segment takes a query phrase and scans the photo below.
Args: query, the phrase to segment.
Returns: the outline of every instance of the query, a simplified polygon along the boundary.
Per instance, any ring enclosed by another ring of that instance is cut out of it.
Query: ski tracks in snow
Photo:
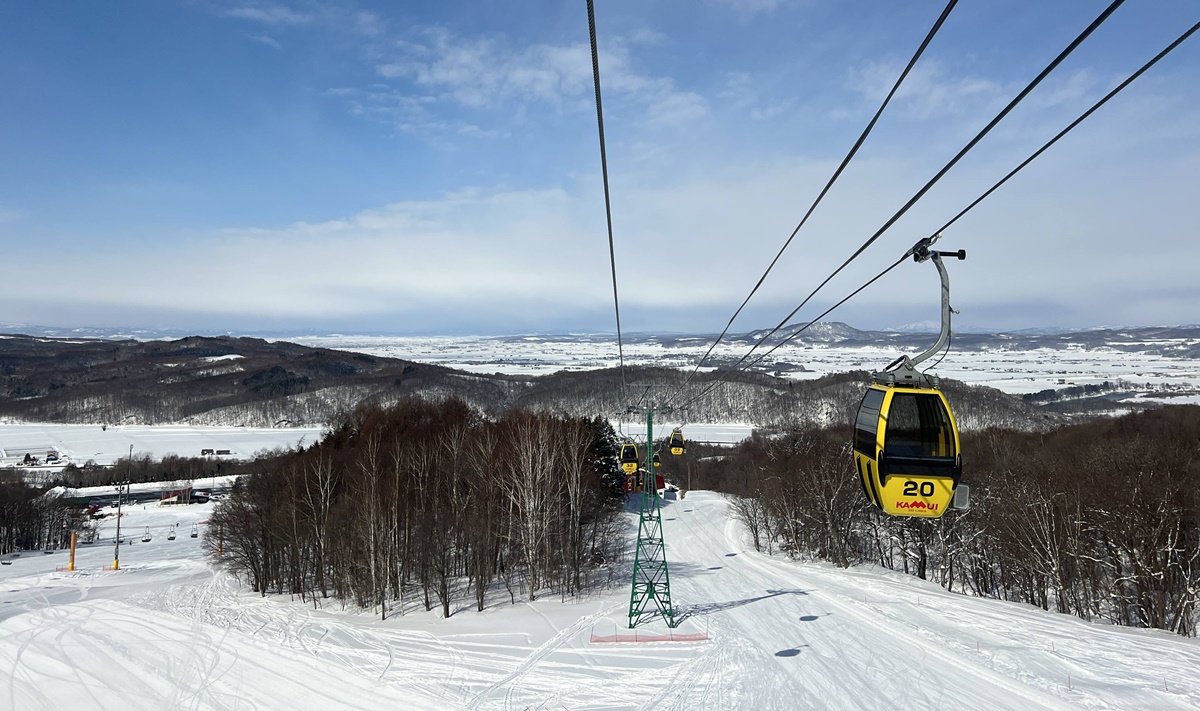
[[[1194,643],[1151,630],[1131,630],[1090,623],[1020,605],[951,594],[928,583],[897,574],[860,569],[842,570],[823,564],[803,564],[754,552],[741,525],[724,517],[727,505],[718,495],[704,493],[688,500],[674,527],[666,531],[668,556],[695,573],[673,577],[675,599],[692,601],[696,616],[709,617],[716,642],[734,658],[730,665],[756,668],[764,683],[749,685],[738,704],[721,703],[718,707],[877,709],[910,708],[1034,709],[1099,708],[1196,708],[1195,668],[1200,667],[1200,649]],[[730,635],[747,641],[743,648],[733,644]],[[1169,693],[1167,674],[1176,679]],[[770,669],[783,669],[783,679]],[[774,685],[777,694],[762,691]]]
[[[552,679],[552,670],[541,668],[549,657],[571,640],[590,630],[594,623],[613,610],[615,606],[602,611],[581,617],[569,626],[556,632],[550,639],[530,651],[516,666],[473,696],[467,704],[468,708],[487,708],[490,704],[492,695],[498,691],[504,692],[502,709],[526,708],[530,702],[514,700],[516,696],[530,697],[537,708],[543,707],[543,702],[558,695],[556,688],[549,688],[545,682]],[[526,606],[553,629],[554,623],[537,609],[536,605],[530,604]],[[545,679],[532,682],[528,677],[535,669],[545,674]]]
[[[287,604],[278,599],[255,597],[239,591],[236,581],[226,576],[218,575],[202,585],[175,588],[164,593],[141,596],[136,602],[144,606],[189,616],[197,621],[248,637],[269,649],[284,648],[349,669],[364,679],[411,691],[419,698],[441,698],[451,704],[459,701],[446,695],[457,675],[456,652],[432,634],[374,627],[371,620],[361,627],[356,620],[337,617],[328,613],[315,612],[302,603]]]

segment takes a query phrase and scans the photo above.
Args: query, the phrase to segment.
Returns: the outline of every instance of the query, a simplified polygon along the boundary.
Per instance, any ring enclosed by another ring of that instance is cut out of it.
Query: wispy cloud
[[[729,7],[738,13],[745,16],[759,13],[772,12],[782,7],[795,6],[801,4],[798,0],[709,0],[715,4]]]
[[[464,106],[474,108],[495,108],[506,103],[531,100],[560,104],[564,99],[581,95],[591,80],[590,52],[586,44],[560,46],[536,45],[516,50],[507,49],[497,40],[488,38],[462,39],[443,29],[430,29],[425,32],[424,43],[398,43],[398,57],[377,67],[378,74],[387,79],[406,78],[418,87],[435,92]]]
[[[387,29],[388,23],[385,19],[374,13],[367,11],[354,11],[347,16],[348,25],[356,34],[374,37],[383,35]]]
[[[896,106],[911,117],[925,119],[937,114],[956,114],[1000,101],[1003,97],[1004,88],[994,80],[976,76],[957,76],[936,60],[924,60],[915,66],[901,86],[895,97]],[[904,65],[891,62],[873,62],[849,72],[849,83],[851,88],[873,102],[882,101],[897,79]]]
[[[388,21],[376,13],[359,9],[343,3],[313,2],[273,2],[262,0],[216,0],[218,4],[215,10],[218,16],[263,24],[279,30],[298,27],[313,27],[321,30],[370,40],[384,36],[388,27]]]
[[[250,38],[254,41],[272,48],[276,50],[282,50],[282,45],[278,40],[266,35],[251,35]]]
[[[486,114],[486,121],[504,122],[528,116],[528,110],[578,111],[591,109],[592,75],[590,48],[587,42],[518,44],[505,34],[466,36],[441,25],[397,28],[385,17],[341,3],[326,4],[257,0],[228,4],[229,0],[217,0],[220,16],[268,25],[275,33],[250,35],[253,40],[276,49],[282,48],[277,32],[296,27],[356,37],[360,60],[372,68],[380,83],[338,88],[351,114],[386,123],[402,131],[421,135],[432,141],[447,141],[451,136],[493,137],[507,134],[505,126],[481,125],[481,119],[464,117],[464,111]],[[607,42],[600,59],[605,92],[615,106],[630,107],[647,127],[676,127],[709,114],[708,100],[698,92],[681,89],[673,79],[637,70],[633,49],[661,47],[669,38],[643,25]]]
[[[416,41],[397,41],[392,57],[376,66],[377,75],[393,83],[395,92],[411,98],[417,96],[468,109],[494,111],[536,103],[562,110],[589,106],[592,93],[592,73],[590,49],[586,42],[561,45],[537,44],[513,49],[501,37],[461,37],[443,28],[427,28]],[[601,53],[602,82],[607,93],[641,108],[648,123],[679,124],[704,116],[708,110],[706,99],[694,92],[679,90],[671,79],[646,75],[635,70],[626,44],[614,41],[612,48]],[[419,103],[422,112],[432,111],[435,107],[425,99]],[[654,39],[640,36],[642,42]]]
[[[744,115],[755,121],[767,121],[778,117],[794,109],[797,100],[793,97],[782,100],[769,101],[764,100],[755,85],[752,77],[748,73],[730,73],[726,79],[725,86],[715,95],[725,107]]]
[[[655,124],[667,126],[676,126],[686,124],[703,117],[707,112],[707,102],[698,94],[690,92],[671,92],[648,104],[648,119]]]
[[[1101,88],[1101,83],[1094,73],[1086,69],[1082,69],[1064,77],[1053,75],[1047,78],[1037,91],[1030,95],[1027,100],[1033,105],[1039,107],[1050,107],[1065,104],[1082,104],[1088,98],[1100,98],[1097,90]],[[1114,87],[1120,80],[1114,79],[1112,83]]]
[[[238,6],[225,10],[223,14],[229,17],[263,23],[269,25],[301,25],[311,23],[314,18],[311,13],[299,12],[280,4],[257,2],[247,2]]]

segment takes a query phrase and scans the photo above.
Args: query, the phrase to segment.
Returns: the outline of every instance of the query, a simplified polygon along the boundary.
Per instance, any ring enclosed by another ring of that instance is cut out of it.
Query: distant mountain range
[[[469,372],[410,360],[289,343],[287,338],[329,334],[281,334],[268,340],[253,337],[180,335],[169,330],[84,328],[62,329],[8,324],[0,330],[24,334],[0,335],[0,418],[40,422],[242,424],[249,426],[323,423],[363,402],[389,403],[406,396],[459,397],[481,411],[496,413],[516,406],[618,418],[629,405],[623,398],[623,376],[616,368],[577,369],[539,376]],[[817,379],[790,380],[771,376],[805,368],[802,362],[773,362],[742,372],[727,357],[708,361],[717,371],[687,376],[677,368],[642,367],[629,376],[644,385],[678,393],[678,399],[689,402],[692,421],[738,421],[776,427],[797,419],[831,425],[850,421],[868,374],[864,371],[833,373]],[[1110,328],[1061,332],[1053,329],[953,334],[952,347],[959,351],[1029,352],[1040,349],[1075,350],[1109,349],[1200,361],[1200,325],[1158,327]],[[1054,389],[1024,400],[991,389],[950,382],[944,384],[954,395],[962,424],[1032,428],[1051,426],[1062,416],[1110,413],[1122,407],[1109,400],[1110,392],[1083,393],[1064,400]],[[793,323],[772,334],[768,329],[728,335],[725,343],[736,345],[791,343],[838,348],[872,347],[911,353],[923,350],[935,341],[921,324],[888,331],[859,330],[841,322]],[[572,342],[610,348],[612,334],[472,336],[496,344],[548,343],[552,351]],[[711,343],[717,334],[665,335],[625,333],[626,344],[644,343],[687,352]]]
[[[166,328],[92,327],[52,327],[19,323],[0,323],[0,333],[61,338],[159,340],[185,338],[191,336],[214,337],[246,337],[279,340],[302,337],[354,336],[410,337],[429,336],[455,336],[464,334],[425,334],[350,332],[312,329],[281,331],[187,330]],[[1196,338],[1200,331],[1200,324],[1166,326],[1108,326],[1084,329],[1045,327],[1006,330],[964,325],[954,327],[955,339],[994,335],[1010,341],[1013,337],[1070,336],[1073,341],[1094,341],[1100,338],[1136,339],[1141,338]],[[916,322],[885,329],[862,330],[838,321],[822,321],[809,326],[804,322],[786,325],[770,338],[771,343],[804,330],[795,340],[812,343],[874,343],[882,339],[911,336],[926,336],[938,333],[941,325],[935,321]],[[577,340],[591,342],[610,340],[615,336],[609,332],[574,332],[533,331],[526,333],[471,334],[477,337],[501,339],[543,338],[549,340]],[[713,340],[717,333],[670,333],[626,332],[623,336],[635,341]],[[738,342],[755,342],[771,331],[766,328],[726,335],[726,340]]]
[[[323,424],[364,403],[385,405],[411,395],[434,399],[457,396],[482,413],[498,413],[515,407],[618,419],[630,408],[625,378],[646,392],[670,393],[692,422],[750,422],[763,427],[784,427],[796,422],[836,425],[850,423],[869,375],[864,370],[834,373],[810,380],[792,381],[766,372],[722,369],[689,377],[678,368],[640,367],[565,370],[541,376],[474,373],[400,359],[254,338],[192,336],[177,340],[99,339],[74,336],[0,335],[0,419],[40,422],[115,424],[185,424],[266,426]],[[955,399],[960,424],[966,429],[987,425],[1029,430],[1053,425],[1061,416],[994,389],[944,381],[943,386]],[[824,324],[819,337],[871,338],[842,325]]]
[[[1178,326],[1112,327],[1082,330],[1039,328],[1008,331],[954,331],[952,339],[952,348],[969,351],[992,349],[1002,351],[1106,347],[1120,350],[1181,358],[1200,358],[1200,324]],[[924,322],[888,330],[860,330],[842,322],[830,321],[809,325],[803,322],[788,325],[772,334],[769,328],[725,335],[724,343],[750,345],[765,339],[767,346],[786,341],[800,345],[875,346],[910,351],[920,351],[935,341],[936,325]],[[192,337],[221,338],[264,338],[274,341],[285,341],[291,338],[342,336],[390,336],[394,334],[345,334],[319,331],[243,334],[207,332],[191,333],[170,329],[59,328],[18,324],[0,324],[0,332],[47,338],[70,339],[130,340],[144,342]],[[626,343],[655,343],[668,347],[689,347],[712,342],[718,334],[655,334],[634,332],[622,334]],[[613,341],[613,334],[587,333],[557,334],[540,333],[473,337],[503,342],[528,342],[532,339],[560,342],[601,343]]]
[[[1023,350],[1109,347],[1124,351],[1200,359],[1200,325],[1182,326],[1118,328],[1066,331],[1055,329],[1025,329],[1018,331],[983,333],[954,332],[952,338],[953,347],[958,350]],[[732,344],[753,344],[765,339],[766,344],[773,345],[785,340],[798,345],[836,345],[842,347],[871,346],[886,347],[908,351],[920,350],[934,343],[937,332],[921,331],[863,331],[840,322],[819,322],[809,327],[804,323],[791,324],[770,335],[769,329],[725,336],[724,342]],[[688,336],[635,336],[627,337],[628,342],[659,342],[667,346],[695,346],[697,340],[711,341],[716,335]]]

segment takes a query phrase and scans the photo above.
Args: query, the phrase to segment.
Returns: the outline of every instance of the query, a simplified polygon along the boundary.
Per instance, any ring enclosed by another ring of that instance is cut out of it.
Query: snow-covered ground
[[[208,427],[183,425],[161,426],[126,425],[122,426],[70,425],[26,423],[1,423],[0,428],[0,467],[15,467],[27,453],[42,459],[51,451],[58,452],[60,468],[70,462],[82,465],[90,460],[101,465],[110,465],[123,457],[147,455],[160,460],[164,455],[200,456],[203,449],[228,450],[221,458],[249,459],[259,452],[283,447],[306,446],[320,439],[323,429],[319,427],[295,428]]]
[[[746,423],[691,423],[685,424],[672,421],[654,422],[653,433],[655,439],[663,439],[669,436],[674,428],[681,427],[687,442],[697,442],[734,445],[753,435],[754,426]],[[646,422],[644,417],[639,421],[634,420],[612,421],[614,428],[620,435],[629,437],[638,442],[644,442],[647,434]]]
[[[1119,380],[1156,388],[1183,388],[1189,390],[1179,402],[1193,401],[1200,386],[1200,361],[1145,353],[1130,353],[1114,348],[1086,348],[1073,346],[1061,349],[963,351],[952,347],[934,371],[944,377],[994,387],[1013,395],[1049,389]],[[484,337],[460,337],[311,336],[286,339],[302,344],[426,362],[478,373],[545,374],[561,371],[617,367],[618,355],[615,340],[538,337],[503,339]],[[879,347],[849,347],[834,345],[787,344],[774,351],[763,365],[785,362],[803,366],[806,370],[783,373],[788,378],[811,379],[833,372],[857,369],[878,370],[900,355],[895,350]],[[623,345],[624,363],[631,365],[692,368],[711,343],[698,337],[694,346],[639,342]],[[712,359],[739,359],[749,350],[745,345],[720,344],[714,351]]]
[[[80,548],[76,573],[56,572],[67,553],[26,553],[0,569],[0,694],[0,708],[19,710],[315,709],[849,709],[1200,709],[1200,641],[1160,632],[1093,624],[1023,605],[963,597],[910,577],[885,571],[801,564],[753,552],[720,496],[698,491],[664,505],[664,529],[674,599],[684,617],[679,632],[707,632],[707,641],[593,642],[626,630],[627,586],[564,603],[556,596],[514,606],[496,601],[482,614],[464,606],[447,619],[423,611],[381,620],[331,605],[319,610],[287,598],[260,598],[206,563],[189,526],[204,527],[212,505],[181,508],[132,507],[121,523],[136,539],[121,549],[121,571],[112,572],[112,522],[102,524],[107,541]],[[638,628],[639,638],[668,631],[659,622]],[[183,532],[174,542],[165,539],[172,522]],[[147,525],[154,540],[139,541]]]
[[[121,486],[125,495],[139,500],[186,487],[191,487],[197,492],[211,493],[215,491],[225,493],[231,488],[238,477],[237,475],[224,475],[222,476],[204,477],[186,481],[157,481],[133,483]],[[63,496],[75,498],[88,498],[109,501],[117,501],[116,487],[110,485],[101,485],[75,488],[56,486],[49,489],[47,494],[54,496]]]

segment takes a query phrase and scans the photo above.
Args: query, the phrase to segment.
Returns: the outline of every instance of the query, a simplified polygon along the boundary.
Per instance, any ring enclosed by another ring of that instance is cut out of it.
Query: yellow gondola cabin
[[[928,238],[917,243],[911,251],[915,261],[934,261],[941,280],[942,323],[939,338],[933,346],[914,358],[902,356],[877,373],[864,395],[855,419],[853,450],[855,468],[867,499],[887,513],[896,516],[938,518],[949,508],[964,509],[969,506],[969,487],[960,484],[962,469],[959,433],[947,399],[938,387],[938,377],[917,370],[916,366],[949,344],[950,334],[949,279],[940,257],[949,256],[965,259],[965,251],[941,252],[929,249],[935,238]]]
[[[631,443],[626,443],[622,445],[620,456],[621,467],[624,472],[631,474],[637,471],[639,464],[638,452],[635,444]]]
[[[940,390],[930,387],[913,388],[875,384],[869,387],[860,406],[855,425],[854,458],[857,471],[868,499],[889,514],[901,516],[939,517],[951,506],[962,472],[959,436],[948,402]]]
[[[672,432],[669,441],[669,450],[672,455],[682,455],[685,451],[685,441],[681,430],[677,428]]]

